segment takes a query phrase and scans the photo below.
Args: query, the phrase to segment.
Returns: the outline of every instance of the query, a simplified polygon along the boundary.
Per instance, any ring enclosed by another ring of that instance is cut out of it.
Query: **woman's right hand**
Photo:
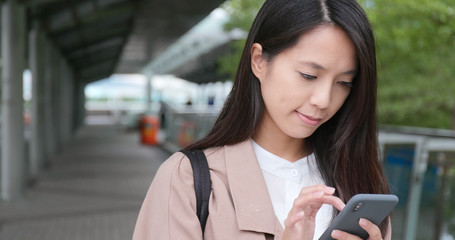
[[[335,189],[324,185],[316,185],[308,187],[302,189],[299,195],[295,200],[291,209],[284,223],[285,227],[283,234],[282,240],[312,240],[314,235],[315,223],[316,214],[323,204],[329,204],[341,211],[345,205],[337,196],[333,196]]]

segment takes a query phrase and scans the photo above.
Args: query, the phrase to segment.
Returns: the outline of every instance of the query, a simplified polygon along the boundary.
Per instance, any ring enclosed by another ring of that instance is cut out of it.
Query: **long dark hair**
[[[354,86],[344,104],[332,118],[316,130],[308,139],[314,150],[319,168],[327,185],[336,187],[336,194],[345,202],[358,193],[389,193],[389,188],[378,159],[376,117],[376,98],[377,76],[374,36],[369,22],[364,11],[355,0],[267,0],[260,10],[250,30],[237,71],[233,87],[217,120],[212,129],[206,137],[188,147],[188,149],[202,149],[239,143],[252,137],[259,127],[265,108],[260,89],[260,83],[251,70],[251,48],[254,43],[260,43],[269,60],[284,50],[294,46],[301,35],[318,26],[325,24],[332,24],[343,29],[351,39],[356,49],[358,64],[358,72],[353,82]],[[383,235],[387,227],[387,220],[380,225]]]

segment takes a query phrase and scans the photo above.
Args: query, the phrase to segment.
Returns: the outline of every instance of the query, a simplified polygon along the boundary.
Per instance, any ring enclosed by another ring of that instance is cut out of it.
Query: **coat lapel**
[[[282,233],[282,228],[274,212],[266,184],[260,167],[257,159],[250,138],[246,141],[235,145],[225,147],[226,169],[231,192],[235,208],[238,225],[239,229],[249,231],[262,232],[275,235],[275,238]]]

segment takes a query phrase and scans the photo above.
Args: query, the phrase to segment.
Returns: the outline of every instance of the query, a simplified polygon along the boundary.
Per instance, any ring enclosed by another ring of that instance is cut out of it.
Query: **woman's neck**
[[[287,160],[291,162],[294,162],[302,158],[311,154],[311,149],[308,149],[305,144],[305,139],[292,138],[287,135],[280,130],[277,126],[273,127],[265,127],[265,124],[261,124],[257,132],[253,135],[253,140],[260,146],[271,153]]]

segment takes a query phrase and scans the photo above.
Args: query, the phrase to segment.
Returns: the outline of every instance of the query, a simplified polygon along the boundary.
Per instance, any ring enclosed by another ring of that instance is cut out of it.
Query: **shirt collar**
[[[309,175],[313,175],[312,171],[316,164],[314,154],[311,154],[294,162],[291,162],[272,153],[266,150],[259,145],[252,139],[252,144],[260,166],[262,170],[272,174],[280,178],[290,180],[295,182],[300,183],[302,176]],[[295,174],[296,171],[299,174]]]

